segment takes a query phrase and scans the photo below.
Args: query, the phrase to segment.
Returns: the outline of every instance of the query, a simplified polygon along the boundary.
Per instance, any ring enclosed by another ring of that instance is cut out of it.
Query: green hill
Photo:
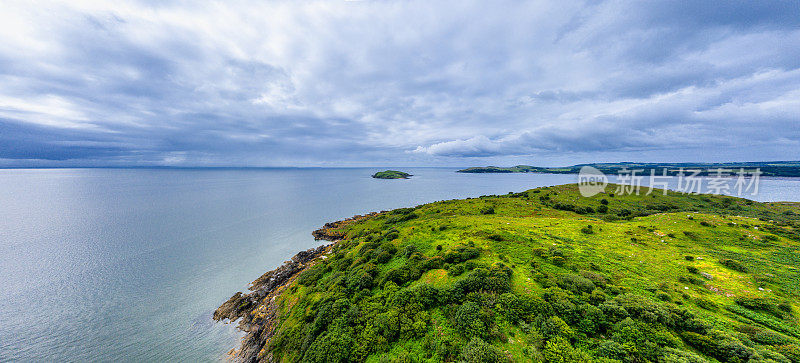
[[[573,184],[504,195],[446,201],[367,215],[326,225],[314,236],[337,241],[334,245],[298,254],[293,261],[255,281],[252,294],[234,296],[214,314],[217,319],[241,317],[240,326],[247,332],[239,358],[290,362],[383,361],[560,362],[800,362],[800,270],[800,206],[789,203],[760,203],[732,197],[672,193],[635,196],[612,195],[615,185],[593,198],[582,198]]]
[[[373,178],[384,179],[407,179],[413,175],[404,172],[393,170],[385,170],[387,171],[378,172],[372,175]]]

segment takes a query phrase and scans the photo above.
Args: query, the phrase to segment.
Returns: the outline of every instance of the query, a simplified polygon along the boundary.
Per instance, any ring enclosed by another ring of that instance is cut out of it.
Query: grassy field
[[[682,194],[614,195],[611,184],[603,194],[583,199],[573,184],[494,196],[440,202],[386,212],[335,226],[330,233],[345,236],[326,257],[300,274],[277,298],[278,314],[276,333],[265,345],[260,356],[288,362],[310,361],[425,362],[452,361],[483,362],[509,361],[582,362],[800,362],[800,273],[800,206],[784,203],[760,203],[732,197]]]

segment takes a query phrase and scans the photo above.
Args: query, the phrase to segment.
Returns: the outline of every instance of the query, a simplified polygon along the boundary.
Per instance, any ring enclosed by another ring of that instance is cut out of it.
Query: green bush
[[[691,332],[685,332],[681,335],[687,343],[700,351],[711,356],[727,362],[746,362],[754,355],[754,351],[750,348],[743,345],[739,340],[719,331],[712,331],[710,336]]]
[[[380,251],[375,257],[375,261],[380,264],[383,264],[391,260],[392,256],[389,252],[385,251]]]
[[[509,359],[503,355],[498,349],[477,337],[473,337],[463,349],[459,357],[459,361],[471,363],[488,363],[505,362]]]
[[[544,320],[542,324],[541,323],[540,331],[546,339],[551,339],[557,337],[562,337],[568,339],[572,339],[575,334],[571,327],[567,324],[564,320],[557,316],[552,316]]]
[[[778,302],[771,299],[760,298],[742,297],[738,297],[734,300],[736,304],[745,308],[752,310],[765,312],[780,318],[784,317],[785,313],[779,306]]]
[[[546,343],[542,352],[543,357],[545,362],[552,363],[585,363],[594,362],[595,360],[588,356],[588,354],[581,350],[573,348],[568,340],[559,337],[551,340]]]
[[[790,359],[793,362],[800,362],[800,346],[793,344],[787,344],[785,345],[775,346],[774,349],[779,353]]]
[[[453,321],[454,325],[465,337],[485,337],[488,335],[490,323],[489,315],[486,311],[481,309],[477,303],[470,301],[468,301],[457,308]]]
[[[458,276],[464,273],[466,269],[464,264],[457,264],[455,265],[451,265],[448,269],[448,274],[452,276]]]
[[[720,261],[722,265],[730,269],[741,272],[746,273],[749,271],[741,262],[731,259],[724,259]]]
[[[590,280],[582,276],[573,274],[562,274],[557,277],[556,283],[559,287],[565,290],[578,294],[582,292],[591,293],[595,288],[595,284]]]
[[[304,271],[298,276],[298,283],[303,285],[310,286],[315,285],[318,280],[328,271],[327,265],[322,263],[318,263],[308,268]]]
[[[478,258],[480,255],[480,249],[475,247],[459,246],[455,250],[445,253],[443,258],[444,262],[451,263],[457,263],[464,262],[468,260]]]

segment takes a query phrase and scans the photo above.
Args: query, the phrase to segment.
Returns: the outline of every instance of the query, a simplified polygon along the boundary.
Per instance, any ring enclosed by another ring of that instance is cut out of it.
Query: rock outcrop
[[[323,255],[330,252],[335,244],[344,237],[339,232],[340,227],[355,222],[374,216],[379,213],[372,213],[365,215],[359,215],[340,221],[327,223],[321,228],[311,233],[316,240],[326,240],[334,243],[302,251],[297,254],[278,268],[267,272],[253,282],[249,293],[238,292],[213,312],[213,319],[217,321],[229,320],[233,322],[238,320],[238,328],[246,333],[239,349],[231,351],[231,358],[236,361],[244,362],[273,361],[270,353],[266,348],[275,331],[277,319],[277,308],[276,299],[282,292],[302,271],[311,266]]]

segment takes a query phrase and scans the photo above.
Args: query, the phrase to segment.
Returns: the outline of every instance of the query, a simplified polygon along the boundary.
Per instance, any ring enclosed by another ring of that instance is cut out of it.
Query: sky
[[[0,12],[0,167],[145,166],[463,166],[527,164],[545,166],[612,161],[691,162],[800,160],[800,1],[470,1],[392,0],[338,1],[56,1],[4,0]]]

